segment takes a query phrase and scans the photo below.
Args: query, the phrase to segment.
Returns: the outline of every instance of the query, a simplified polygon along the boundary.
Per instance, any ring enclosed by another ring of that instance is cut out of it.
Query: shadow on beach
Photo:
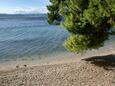
[[[109,54],[111,55],[100,56],[96,56],[84,59],[81,59],[91,63],[92,64],[93,64],[97,66],[102,67],[107,70],[115,70],[115,54]]]

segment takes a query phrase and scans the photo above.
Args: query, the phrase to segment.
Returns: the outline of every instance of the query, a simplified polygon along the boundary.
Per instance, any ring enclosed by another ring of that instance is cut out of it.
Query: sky
[[[49,0],[0,0],[0,13],[14,14],[16,13],[20,14],[19,13],[21,14],[30,13],[47,13],[48,12],[46,8],[46,6],[50,4]]]

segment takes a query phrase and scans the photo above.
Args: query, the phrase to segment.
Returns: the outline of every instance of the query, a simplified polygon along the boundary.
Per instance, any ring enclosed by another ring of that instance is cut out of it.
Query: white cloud
[[[46,7],[41,7],[37,10],[39,10],[39,13],[47,13],[48,11]]]
[[[14,13],[22,14],[35,13],[39,13],[39,9],[37,8],[21,8],[17,9],[14,9]]]
[[[27,8],[11,8],[13,9],[9,8],[0,8],[0,13],[4,13],[13,14],[23,14],[36,13],[47,13],[48,12],[46,7],[38,7],[40,8],[34,7],[31,7]]]
[[[1,8],[0,9],[0,13],[12,13],[11,9],[7,9],[3,8],[5,9]]]

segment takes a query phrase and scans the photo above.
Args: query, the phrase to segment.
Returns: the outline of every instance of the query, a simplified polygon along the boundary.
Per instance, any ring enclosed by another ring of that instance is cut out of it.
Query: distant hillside
[[[19,18],[20,19],[35,19],[44,20],[45,19],[46,21],[47,17],[47,14],[0,14],[0,19],[15,19]]]

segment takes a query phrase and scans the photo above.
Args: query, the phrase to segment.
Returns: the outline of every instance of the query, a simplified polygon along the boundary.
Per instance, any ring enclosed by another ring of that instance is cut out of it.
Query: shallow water
[[[2,15],[0,18],[0,60],[6,59],[4,60],[17,59],[23,59],[21,58],[28,59],[33,57],[37,58],[36,57],[42,58],[43,57],[49,57],[49,55],[54,54],[56,54],[60,52],[66,52],[62,45],[63,41],[66,39],[67,35],[68,35],[66,31],[58,26],[51,26],[47,24],[47,18],[43,15],[8,15]]]

